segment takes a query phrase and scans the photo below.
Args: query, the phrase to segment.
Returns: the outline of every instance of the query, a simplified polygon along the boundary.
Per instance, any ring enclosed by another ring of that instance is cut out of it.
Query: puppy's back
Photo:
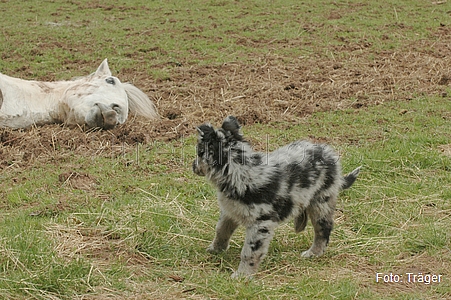
[[[339,157],[332,147],[325,144],[314,144],[308,141],[300,140],[291,143],[276,150],[269,155],[269,163],[282,165],[296,162],[302,165],[332,165],[339,164]]]

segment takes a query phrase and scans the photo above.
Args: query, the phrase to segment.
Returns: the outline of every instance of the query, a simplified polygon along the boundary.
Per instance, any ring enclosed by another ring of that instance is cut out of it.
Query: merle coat
[[[303,257],[319,256],[323,254],[328,243],[333,224],[333,219],[338,193],[342,190],[350,187],[356,179],[360,168],[356,169],[347,176],[342,176],[339,156],[330,146],[319,144],[313,144],[307,141],[296,141],[269,154],[265,153],[255,152],[245,140],[240,132],[240,126],[235,117],[229,116],[224,121],[221,128],[215,129],[209,124],[203,124],[197,128],[199,133],[197,148],[197,157],[193,164],[193,170],[196,174],[207,177],[217,189],[218,199],[221,214],[216,227],[216,236],[207,250],[214,253],[228,249],[231,236],[239,224],[246,227],[246,236],[241,255],[241,262],[233,277],[242,275],[249,276],[257,272],[259,264],[266,255],[275,229],[280,223],[293,218],[296,232],[301,232],[305,227],[309,218],[312,223],[315,234],[313,246],[302,253]]]

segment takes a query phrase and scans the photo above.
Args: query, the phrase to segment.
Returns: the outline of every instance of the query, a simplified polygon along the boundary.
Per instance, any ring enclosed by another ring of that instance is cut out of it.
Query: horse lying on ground
[[[94,74],[68,81],[46,82],[24,80],[10,77],[0,73],[0,127],[16,128],[26,128],[31,126],[55,123],[63,123],[67,125],[86,125],[90,128],[112,129],[116,126],[125,122],[128,116],[129,112],[152,120],[158,118],[158,114],[154,104],[146,94],[130,83],[123,83],[116,77],[112,76],[106,58],[100,65]]]

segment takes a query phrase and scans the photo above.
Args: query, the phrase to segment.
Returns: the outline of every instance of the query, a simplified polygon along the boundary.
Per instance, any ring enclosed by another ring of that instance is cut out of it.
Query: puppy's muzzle
[[[200,176],[205,176],[206,174],[205,164],[200,161],[199,159],[195,159],[193,162],[193,172],[196,174]]]

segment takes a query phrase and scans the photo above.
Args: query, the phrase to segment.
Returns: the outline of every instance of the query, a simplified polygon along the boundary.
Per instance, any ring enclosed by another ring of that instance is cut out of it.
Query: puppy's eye
[[[105,81],[109,84],[115,85],[115,81],[114,78],[110,77],[106,78]]]
[[[205,148],[202,146],[198,145],[197,148],[197,154],[200,158],[201,157],[205,154]]]

